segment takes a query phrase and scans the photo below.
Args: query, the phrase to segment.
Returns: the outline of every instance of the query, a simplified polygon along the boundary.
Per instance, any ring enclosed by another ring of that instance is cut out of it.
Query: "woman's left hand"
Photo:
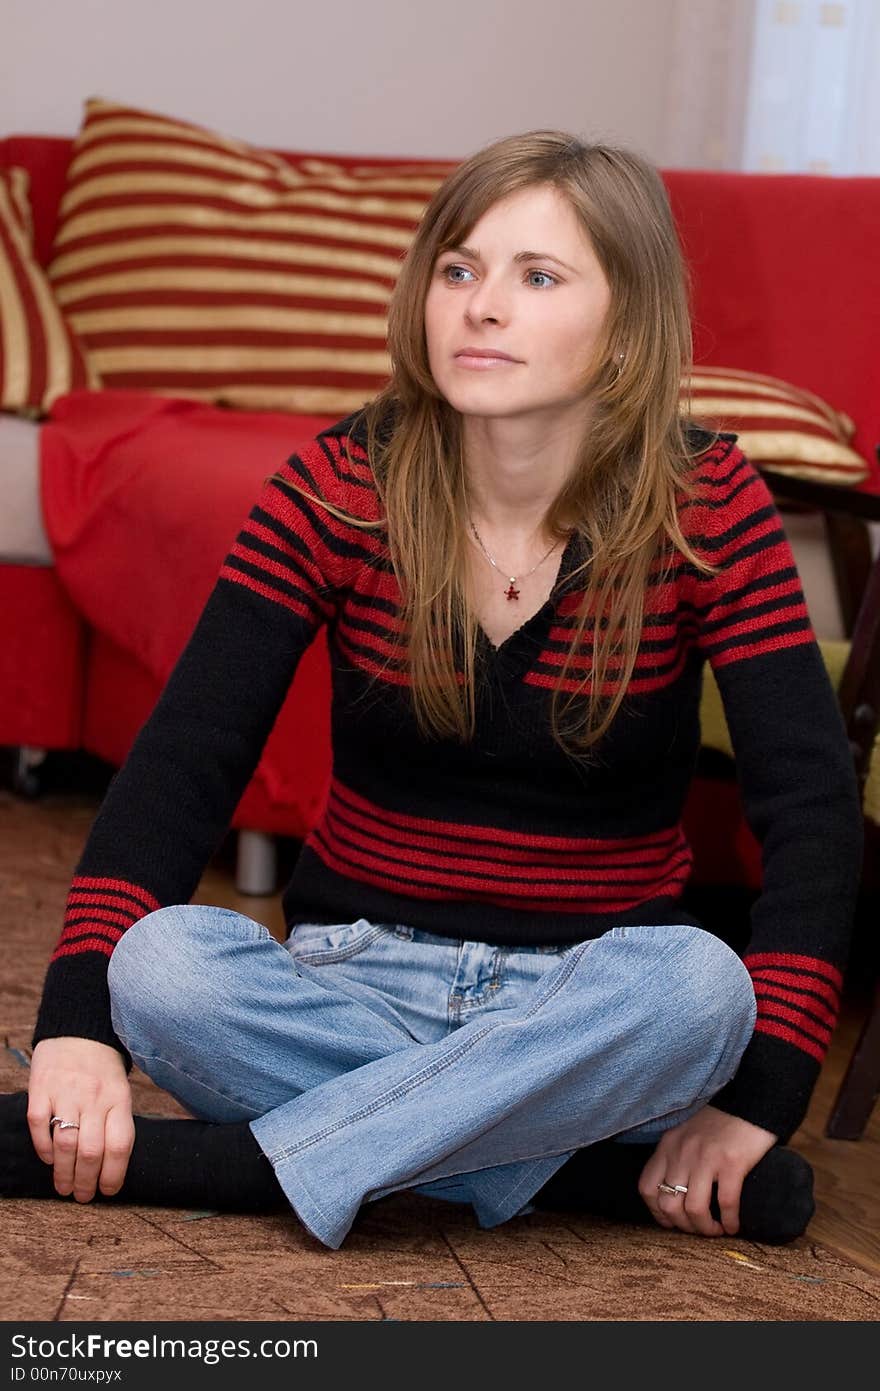
[[[639,1192],[660,1225],[706,1236],[735,1235],[739,1228],[739,1205],[742,1185],[746,1176],[778,1140],[775,1134],[707,1104],[693,1116],[664,1134],[639,1177]],[[721,1223],[711,1216],[709,1207],[713,1182],[717,1182]],[[687,1187],[687,1194],[667,1194],[657,1191],[660,1182]]]

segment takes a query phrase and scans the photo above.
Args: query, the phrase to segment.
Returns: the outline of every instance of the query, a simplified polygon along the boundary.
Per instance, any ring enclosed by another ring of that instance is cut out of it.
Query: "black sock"
[[[576,1151],[532,1199],[538,1209],[586,1211],[622,1222],[656,1225],[653,1216],[638,1191],[638,1178],[657,1145],[616,1142],[608,1139]],[[746,1177],[741,1191],[739,1236],[769,1244],[782,1244],[802,1235],[814,1213],[813,1172],[808,1162],[796,1152],[777,1145],[766,1153]],[[716,1184],[712,1184],[710,1215],[720,1221]]]
[[[217,1124],[200,1121],[134,1116],[136,1136],[121,1189],[114,1195],[105,1195],[96,1186],[95,1201],[124,1202],[173,1207],[196,1207],[245,1212],[292,1210],[270,1164],[246,1122]],[[54,1187],[54,1169],[34,1151],[27,1119],[28,1092],[0,1095],[0,1198],[63,1198]]]

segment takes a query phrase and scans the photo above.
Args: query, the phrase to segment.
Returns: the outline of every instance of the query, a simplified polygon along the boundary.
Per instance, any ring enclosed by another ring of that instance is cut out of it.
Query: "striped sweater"
[[[704,449],[695,464],[699,497],[679,502],[684,534],[722,570],[708,578],[682,557],[650,577],[639,653],[629,691],[591,767],[566,758],[550,736],[549,707],[579,602],[574,572],[587,541],[573,533],[548,602],[496,649],[480,629],[476,736],[470,744],[420,735],[409,702],[398,589],[382,530],[369,532],[343,523],[288,485],[294,480],[356,517],[379,518],[381,506],[356,414],[320,433],[265,484],[227,556],[193,633],[99,810],[73,878],[62,933],[49,964],[33,1041],[63,1035],[89,1037],[117,1047],[130,1070],[131,1058],[112,1027],[106,968],[115,944],[132,923],[160,906],[188,902],[226,832],[309,642],[326,623],[332,673],[332,782],[324,814],[307,838],[282,898],[287,926],[368,919],[498,944],[574,943],[623,924],[699,922],[678,903],[693,864],[681,817],[700,742],[699,709],[703,666],[709,661],[722,693],[747,817],[763,848],[763,888],[753,908],[745,960],[757,993],[758,1022],[736,1075],[712,1103],[786,1138],[800,1125],[836,1022],[861,862],[861,819],[854,773],[840,712],[813,633],[791,550],[767,486],[728,434]],[[568,690],[590,672],[590,625],[583,642]]]

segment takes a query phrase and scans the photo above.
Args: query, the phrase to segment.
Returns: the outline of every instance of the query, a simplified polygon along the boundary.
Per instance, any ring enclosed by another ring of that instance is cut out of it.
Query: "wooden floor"
[[[846,993],[840,1021],[804,1123],[790,1143],[812,1163],[816,1176],[817,1211],[807,1235],[839,1256],[875,1274],[880,1274],[880,1106],[876,1107],[862,1140],[854,1141],[831,1140],[824,1133],[832,1103],[868,1007],[870,981]],[[44,897],[46,875],[57,881],[58,903],[63,903],[73,866],[103,796],[102,787],[85,791],[81,788],[50,797],[44,802],[20,802],[4,794],[7,815],[13,812],[6,837],[0,835],[0,881],[15,882],[15,892],[24,899]],[[193,901],[232,908],[265,925],[281,941],[285,933],[279,893],[268,897],[242,896],[236,891],[233,874],[234,835],[206,870]],[[23,852],[26,845],[44,847],[38,858]],[[0,919],[12,906],[0,902]]]
[[[790,1143],[813,1165],[816,1177],[817,1210],[808,1234],[834,1251],[866,1269],[880,1274],[880,1109],[876,1106],[863,1137],[858,1141],[829,1139],[824,1133],[836,1092],[855,1043],[867,1008],[867,1001],[847,1001],[832,1046],[822,1071],[805,1122]]]

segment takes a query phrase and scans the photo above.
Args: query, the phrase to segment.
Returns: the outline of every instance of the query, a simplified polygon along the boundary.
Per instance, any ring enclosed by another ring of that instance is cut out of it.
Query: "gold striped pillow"
[[[71,389],[100,386],[97,374],[91,370],[81,347],[58,306],[45,273],[36,258],[32,240],[32,223],[28,189],[28,172],[21,167],[0,168],[0,410],[37,418],[47,413],[54,399]]]
[[[74,147],[49,272],[58,299],[86,345],[105,385],[200,398],[243,408],[346,415],[386,384],[391,368],[385,345],[387,305],[405,253],[428,200],[455,164],[276,154],[181,121],[92,98]]]
[[[856,429],[849,417],[814,394],[776,378],[738,369],[698,366],[693,369],[690,403],[683,384],[681,411],[709,428],[736,432],[739,445],[752,462],[792,476],[845,486],[859,484],[872,474],[867,461],[849,446]]]

